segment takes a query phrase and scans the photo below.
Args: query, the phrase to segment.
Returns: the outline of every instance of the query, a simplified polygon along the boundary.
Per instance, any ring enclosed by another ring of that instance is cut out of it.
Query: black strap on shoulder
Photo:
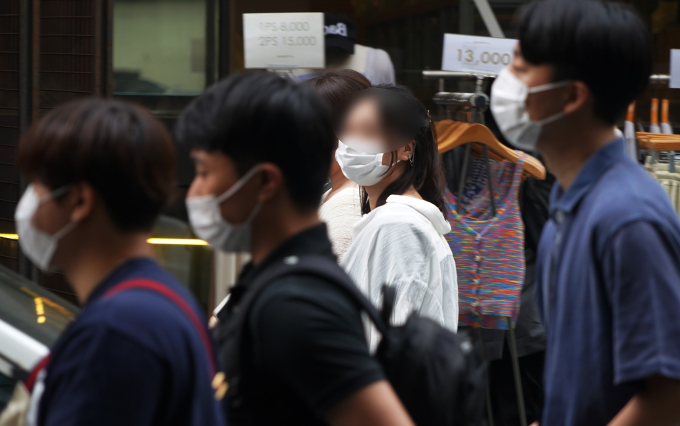
[[[241,368],[242,344],[247,325],[248,313],[258,298],[266,288],[276,280],[289,275],[313,275],[334,284],[345,292],[369,317],[381,334],[385,334],[388,322],[384,321],[379,312],[356,286],[339,265],[326,257],[319,255],[288,256],[266,268],[248,287],[246,292],[238,303],[227,305],[224,309],[231,309],[233,314],[229,322],[222,326],[223,330],[218,330],[219,338],[221,345],[222,359],[226,361],[226,373],[229,386],[229,395],[235,396],[234,400],[238,401]]]
[[[384,285],[381,289],[383,297],[383,306],[381,312],[381,317],[382,321],[386,324],[390,324],[390,319],[392,315],[396,301],[396,289],[393,287],[388,285]]]

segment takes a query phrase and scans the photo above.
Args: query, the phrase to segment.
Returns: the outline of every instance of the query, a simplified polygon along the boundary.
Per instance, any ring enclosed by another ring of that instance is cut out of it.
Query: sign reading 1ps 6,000
[[[325,67],[324,46],[324,18],[322,13],[266,13],[262,14],[243,14],[244,38],[245,68],[293,69],[298,68],[321,68]]]
[[[471,36],[452,34],[445,34],[442,65],[442,70],[464,72],[497,73],[512,62],[513,56],[513,52],[518,40],[511,39]]]

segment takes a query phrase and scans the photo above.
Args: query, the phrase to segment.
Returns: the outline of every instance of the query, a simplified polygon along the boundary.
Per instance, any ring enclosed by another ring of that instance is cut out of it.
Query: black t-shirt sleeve
[[[255,356],[260,367],[273,374],[297,392],[317,415],[322,416],[339,401],[370,384],[385,378],[378,362],[370,356],[358,307],[346,296],[329,283],[310,277],[289,277],[272,284],[273,292],[261,298],[254,308],[252,325],[255,338]]]

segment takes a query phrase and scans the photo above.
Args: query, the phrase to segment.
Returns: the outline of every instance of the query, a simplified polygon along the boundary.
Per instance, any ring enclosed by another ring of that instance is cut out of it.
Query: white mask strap
[[[65,235],[78,225],[79,222],[75,221],[77,222],[71,222],[65,226],[60,230],[53,235],[52,234],[52,238],[58,241]]]
[[[260,167],[260,164],[257,164],[250,169],[242,178],[240,178],[238,182],[225,192],[216,198],[216,202],[219,204],[227,199],[235,193],[247,183],[251,177],[255,175],[255,173],[259,171]]]
[[[536,122],[535,123],[540,125],[543,126],[543,125],[551,123],[560,119],[561,118],[565,117],[567,114],[564,112],[559,112],[552,116]]]
[[[537,93],[554,89],[566,86],[572,83],[573,83],[574,80],[565,80],[559,82],[551,83],[539,86],[528,88],[528,93]]]
[[[73,184],[66,184],[52,191],[46,195],[40,198],[39,199],[39,204],[41,205],[45,203],[55,199],[63,195],[71,189],[72,185]]]
[[[39,201],[39,206],[45,203],[55,199],[65,194],[72,188],[73,184],[67,184],[56,189],[43,197]],[[70,222],[50,237],[57,241],[58,241],[65,235],[78,225],[79,221]]]

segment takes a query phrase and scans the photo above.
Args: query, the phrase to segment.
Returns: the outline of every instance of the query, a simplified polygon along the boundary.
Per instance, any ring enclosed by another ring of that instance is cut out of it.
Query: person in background
[[[335,144],[328,106],[311,87],[291,82],[273,73],[240,73],[218,83],[193,101],[181,115],[177,129],[178,140],[189,145],[196,165],[196,176],[187,194],[187,205],[192,228],[216,249],[227,252],[248,251],[252,261],[245,266],[225,308],[218,315],[217,336],[221,349],[242,345],[243,358],[223,359],[227,366],[237,362],[240,394],[233,399],[227,394],[229,424],[294,425],[412,425],[412,421],[385,377],[379,362],[370,356],[363,331],[359,306],[340,286],[320,276],[296,273],[275,279],[258,294],[251,309],[241,310],[240,305],[257,282],[282,263],[295,264],[301,256],[323,256],[335,263],[325,224],[320,222],[317,212]],[[235,343],[229,328],[235,321],[245,321],[245,339]]]
[[[499,127],[509,141],[520,148],[540,152],[549,170],[557,177],[550,199],[550,218],[543,231],[538,251],[537,270],[537,297],[547,336],[545,367],[545,403],[541,424],[547,426],[591,426],[678,425],[680,419],[680,223],[664,191],[625,151],[625,140],[615,135],[613,125],[624,116],[629,104],[645,91],[652,69],[649,33],[640,19],[626,6],[611,2],[576,0],[549,0],[530,4],[522,10],[519,20],[519,41],[512,64],[500,73],[492,88],[491,108]]]
[[[41,426],[100,425],[223,425],[225,419],[213,385],[217,361],[201,309],[189,293],[153,260],[146,240],[155,221],[174,194],[175,151],[173,141],[162,123],[141,108],[115,100],[87,99],[68,103],[50,112],[31,127],[22,139],[18,149],[18,169],[29,184],[18,205],[15,215],[21,249],[34,265],[45,271],[63,271],[82,305],[82,311],[55,344],[48,359],[38,367],[29,424]],[[137,288],[131,284],[154,288]]]
[[[362,187],[362,212],[366,215],[354,226],[354,240],[341,264],[350,276],[375,305],[381,306],[383,284],[394,286],[398,292],[392,320],[397,324],[403,324],[411,312],[433,319],[456,332],[458,319],[458,293],[455,263],[450,248],[443,235],[450,232],[451,228],[445,217],[445,177],[437,148],[435,131],[429,113],[408,89],[400,86],[379,86],[360,91],[353,95],[339,112],[338,134],[340,139],[336,157],[344,174]],[[374,328],[368,327],[369,341],[372,348],[377,347],[378,333]]]
[[[335,70],[352,69],[364,75],[373,85],[384,84],[396,84],[394,65],[387,51],[381,49],[368,47],[357,43],[357,32],[353,21],[345,15],[334,13],[324,13],[325,66],[326,71]],[[318,70],[306,69],[299,69],[294,71],[296,77],[303,81],[313,78],[318,77]]]
[[[333,251],[341,262],[352,241],[352,229],[355,223],[361,218],[360,195],[360,189],[358,185],[347,178],[343,173],[335,158],[335,149],[331,159],[330,178],[331,188],[323,194],[321,207],[319,211],[320,219],[327,224],[330,239],[333,246]],[[332,108],[348,96],[357,91],[371,87],[370,83],[361,73],[349,69],[327,72],[320,76],[304,82],[313,87]]]

